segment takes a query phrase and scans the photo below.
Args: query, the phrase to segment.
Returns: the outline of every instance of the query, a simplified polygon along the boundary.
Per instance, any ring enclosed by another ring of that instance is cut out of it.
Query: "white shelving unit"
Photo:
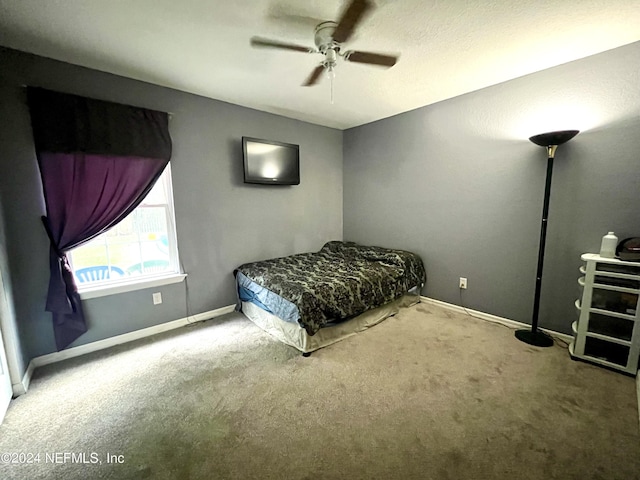
[[[586,263],[580,269],[581,276],[578,281],[582,289],[582,297],[575,302],[580,317],[572,326],[574,338],[569,347],[571,356],[637,375],[640,350],[640,263],[600,257],[599,255],[586,253],[580,257]]]

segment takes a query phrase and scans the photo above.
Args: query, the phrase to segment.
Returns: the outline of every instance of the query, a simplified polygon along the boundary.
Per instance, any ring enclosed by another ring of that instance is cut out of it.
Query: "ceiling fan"
[[[373,7],[373,3],[368,0],[352,0],[338,22],[330,21],[322,22],[315,27],[315,48],[308,47],[257,37],[252,37],[250,42],[253,47],[261,47],[282,49],[306,53],[321,53],[324,57],[323,61],[315,68],[302,85],[309,86],[317,84],[323,71],[327,72],[332,79],[338,57],[342,57],[346,61],[388,67],[392,67],[398,60],[398,56],[377,53],[346,50],[342,51],[342,44],[350,38],[368,10]]]

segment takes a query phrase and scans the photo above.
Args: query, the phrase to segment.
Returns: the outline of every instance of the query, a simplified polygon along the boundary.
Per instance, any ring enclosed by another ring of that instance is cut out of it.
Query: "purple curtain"
[[[168,131],[168,115],[164,113],[35,88],[28,88],[28,97],[37,156],[42,179],[47,214],[42,219],[50,241],[50,278],[46,310],[52,312],[55,338],[58,350],[64,349],[87,330],[79,294],[66,255],[67,251],[86,242],[117,224],[136,208],[151,189],[169,161],[171,154],[171,141]]]

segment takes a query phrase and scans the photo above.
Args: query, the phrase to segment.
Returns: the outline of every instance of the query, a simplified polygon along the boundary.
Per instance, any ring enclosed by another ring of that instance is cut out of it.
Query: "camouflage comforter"
[[[415,286],[422,287],[426,279],[424,266],[419,256],[406,251],[364,246],[351,242],[330,241],[319,252],[302,254],[245,264],[236,269],[254,282],[297,306],[299,313],[298,323],[312,336],[330,321],[346,319],[399,298]]]

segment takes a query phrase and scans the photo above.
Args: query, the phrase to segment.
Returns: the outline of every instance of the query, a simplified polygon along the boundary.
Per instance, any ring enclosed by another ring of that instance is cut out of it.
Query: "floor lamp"
[[[558,131],[541,134],[530,137],[529,140],[537,145],[542,146],[547,148],[548,156],[545,190],[539,246],[534,304],[531,330],[517,330],[515,333],[516,338],[528,344],[541,347],[549,347],[553,345],[553,340],[550,336],[543,332],[538,330],[538,321],[542,276],[549,208],[550,192],[554,158],[557,147],[575,137],[580,132],[577,130],[568,130],[566,131]]]

